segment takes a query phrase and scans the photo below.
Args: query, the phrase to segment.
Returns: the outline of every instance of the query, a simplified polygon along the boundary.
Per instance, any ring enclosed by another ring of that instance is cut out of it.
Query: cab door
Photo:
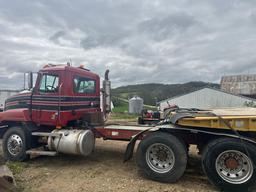
[[[40,79],[38,83],[37,81],[37,89],[33,95],[32,99],[33,121],[37,123],[37,124],[52,125],[56,125],[58,116],[58,112],[60,108],[60,100],[61,98],[59,94],[59,87],[60,83],[61,73],[56,72],[54,73],[50,72],[40,73]]]

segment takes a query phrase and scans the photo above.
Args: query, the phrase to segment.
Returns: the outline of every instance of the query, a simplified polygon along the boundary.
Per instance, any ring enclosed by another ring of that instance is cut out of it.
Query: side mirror
[[[33,72],[28,72],[28,88],[29,90],[33,88]]]

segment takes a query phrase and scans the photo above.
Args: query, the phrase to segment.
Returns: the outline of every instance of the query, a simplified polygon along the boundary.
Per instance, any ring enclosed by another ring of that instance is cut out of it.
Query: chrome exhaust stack
[[[103,97],[103,112],[105,119],[107,115],[107,114],[111,112],[111,81],[109,79],[109,70],[106,70],[105,75],[105,79],[103,81],[103,88],[101,90]]]

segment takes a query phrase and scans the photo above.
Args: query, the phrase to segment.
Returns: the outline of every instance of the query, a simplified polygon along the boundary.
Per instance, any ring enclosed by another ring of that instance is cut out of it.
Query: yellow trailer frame
[[[230,127],[235,130],[239,131],[250,132],[256,132],[256,109],[254,108],[231,108],[227,109],[215,109],[204,111],[197,113],[195,113],[194,117],[186,117],[179,120],[178,120],[177,124],[179,125],[193,127],[207,128],[216,129],[230,129]],[[211,115],[213,114],[217,115],[215,116]]]

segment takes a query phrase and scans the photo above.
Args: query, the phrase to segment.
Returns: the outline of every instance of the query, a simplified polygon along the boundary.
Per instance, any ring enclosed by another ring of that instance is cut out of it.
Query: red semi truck
[[[100,79],[98,75],[82,67],[74,67],[67,65],[46,65],[38,74],[34,87],[32,89],[32,72],[30,76],[30,89],[7,99],[5,103],[4,111],[0,113],[0,136],[3,140],[3,150],[5,159],[13,161],[24,161],[32,155],[43,155],[54,156],[59,153],[88,155],[94,150],[95,138],[129,141],[124,157],[124,162],[132,158],[136,141],[141,141],[137,147],[136,158],[138,166],[148,178],[162,182],[176,182],[184,173],[187,164],[189,145],[196,144],[202,156],[202,167],[211,182],[221,189],[244,190],[255,185],[256,177],[256,111],[236,111],[235,115],[229,111],[216,113],[212,111],[179,110],[173,111],[168,118],[154,126],[138,125],[134,126],[122,125],[107,125],[103,122],[111,109],[110,88],[110,82],[108,78],[108,71],[106,71],[102,90],[100,86]],[[102,94],[102,108],[101,105],[101,92]]]

